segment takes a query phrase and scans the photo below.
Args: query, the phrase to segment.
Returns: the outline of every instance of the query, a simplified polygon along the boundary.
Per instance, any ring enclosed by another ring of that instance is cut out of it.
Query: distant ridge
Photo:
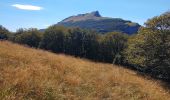
[[[113,31],[123,32],[129,34],[133,34],[137,32],[140,26],[138,23],[132,22],[128,20],[124,20],[120,18],[116,18],[102,17],[99,12],[100,11],[92,11],[94,12],[83,14],[79,14],[75,16],[71,16],[67,18],[66,18],[60,22],[55,25],[58,26],[73,27],[77,27],[81,28],[94,30],[98,32],[104,33],[109,32],[115,32]]]
[[[79,14],[76,16],[71,16],[61,21],[61,23],[66,22],[73,22],[85,20],[90,20],[91,19],[95,20],[99,19],[103,19],[99,12],[98,11],[94,11],[94,12],[83,14]]]

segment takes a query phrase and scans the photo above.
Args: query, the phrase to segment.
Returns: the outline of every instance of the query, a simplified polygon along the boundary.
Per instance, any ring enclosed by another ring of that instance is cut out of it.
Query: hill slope
[[[15,99],[17,100],[26,99],[49,100],[58,99],[62,100],[67,99],[95,100],[107,99],[124,100],[168,100],[170,96],[159,84],[159,83],[154,81],[148,80],[137,75],[135,72],[109,64],[97,63],[85,60],[59,54],[59,55],[40,50],[32,49],[8,42],[4,42],[0,41],[0,100],[8,100]]]
[[[80,27],[80,28],[96,30],[97,32],[101,32],[103,33],[117,31],[126,33],[131,34],[136,33],[138,30],[140,26],[139,24],[126,20],[125,20],[118,18],[114,18],[102,17],[99,13],[98,11],[94,11],[94,12],[83,14],[81,14],[74,16],[69,17],[65,19],[57,24],[55,25],[70,27]]]

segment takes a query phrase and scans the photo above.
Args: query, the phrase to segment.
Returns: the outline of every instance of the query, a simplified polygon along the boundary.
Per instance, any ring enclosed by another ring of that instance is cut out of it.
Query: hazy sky
[[[69,16],[84,13],[90,12],[98,10],[102,16],[109,17],[117,18],[117,17],[121,18],[135,22],[137,22],[142,25],[149,18],[151,18],[167,11],[170,10],[170,0],[0,0],[0,24],[12,31],[14,31],[19,28],[28,28],[32,27],[39,28],[45,28],[50,25],[54,24]]]

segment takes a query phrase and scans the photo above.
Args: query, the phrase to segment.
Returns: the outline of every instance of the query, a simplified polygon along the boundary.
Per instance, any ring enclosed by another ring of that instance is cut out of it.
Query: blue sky
[[[0,24],[7,28],[11,31],[14,31],[19,28],[28,28],[32,27],[42,29],[40,28],[45,28],[50,25],[54,24],[69,16],[84,13],[90,12],[98,10],[102,16],[109,17],[118,18],[122,18],[127,20],[131,20],[131,21],[140,23],[142,25],[148,19],[161,14],[169,10],[170,10],[170,0],[1,0],[0,3]]]

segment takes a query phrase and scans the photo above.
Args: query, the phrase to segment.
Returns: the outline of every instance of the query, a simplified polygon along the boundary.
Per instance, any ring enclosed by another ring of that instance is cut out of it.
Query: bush
[[[123,56],[122,52],[126,46],[126,44],[128,36],[126,34],[118,32],[110,32],[112,33],[108,33],[104,35],[100,43],[99,50],[100,48],[99,54],[104,57],[102,57],[104,62],[108,62],[112,63],[113,62],[115,64],[122,64],[123,62],[122,63]]]
[[[42,33],[41,33],[36,29],[29,29],[27,30],[19,31],[15,34],[14,41],[21,44],[25,44],[31,47],[38,47],[40,42],[42,38]]]
[[[43,38],[41,42],[39,47],[43,49],[50,50],[57,53],[61,53],[65,50],[64,45],[65,36],[67,33],[67,29],[63,27],[52,26],[48,28],[45,32],[43,36]]]
[[[7,29],[0,25],[0,40],[3,40],[1,39],[6,40],[9,38],[10,34],[10,33]]]

